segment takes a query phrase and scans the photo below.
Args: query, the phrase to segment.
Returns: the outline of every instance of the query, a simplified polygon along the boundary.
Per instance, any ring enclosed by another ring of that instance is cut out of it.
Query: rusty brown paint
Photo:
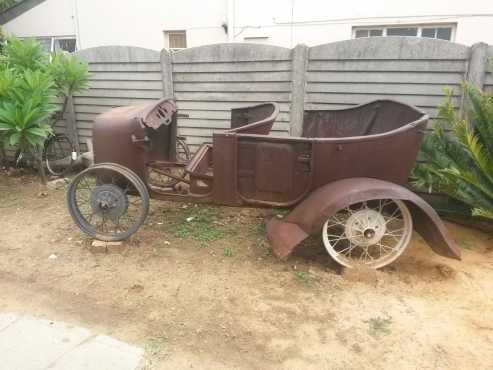
[[[404,187],[417,156],[428,118],[424,112],[414,107],[392,100],[378,100],[346,109],[309,111],[304,112],[302,137],[279,137],[271,134],[271,129],[280,110],[276,103],[267,103],[231,110],[231,129],[213,135],[213,145],[204,144],[186,166],[184,183],[189,184],[188,194],[171,188],[169,192],[150,192],[152,197],[179,201],[210,202],[232,206],[246,205],[276,207],[295,207],[284,220],[273,219],[268,225],[268,237],[278,257],[285,258],[306,236],[319,232],[323,221],[339,209],[359,200],[390,198],[401,199],[408,203],[417,229],[438,254],[459,259],[460,254],[434,210],[419,197]],[[117,163],[132,170],[147,184],[148,167],[169,168],[184,165],[176,162],[177,110],[173,99],[165,98],[151,105],[117,108],[99,116],[94,123],[94,150],[96,163],[105,162]]]
[[[395,199],[404,200],[409,207],[414,221],[416,230],[429,244],[437,254],[447,257],[460,259],[460,251],[448,233],[436,212],[423,199],[404,187],[390,182],[372,178],[348,178],[329,183],[319,188],[311,194],[300,204],[291,211],[282,221],[272,219],[267,226],[267,233],[275,254],[281,258],[286,258],[300,242],[310,235],[314,235],[319,233],[324,222],[339,210],[355,203],[377,199]],[[295,235],[289,238],[285,235]]]

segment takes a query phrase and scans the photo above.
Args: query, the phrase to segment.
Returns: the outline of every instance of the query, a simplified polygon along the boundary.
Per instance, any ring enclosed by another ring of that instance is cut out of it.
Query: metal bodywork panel
[[[176,106],[173,98],[164,98],[151,104],[147,104],[114,108],[98,116],[94,121],[93,130],[94,163],[101,163],[112,162],[127,167],[138,175],[147,184],[147,171],[146,167],[148,162],[160,160],[173,161],[176,157]]]
[[[460,259],[460,253],[436,213],[426,202],[404,187],[416,159],[428,120],[426,113],[409,105],[390,100],[379,100],[345,109],[309,111],[304,112],[302,137],[289,137],[275,136],[272,127],[279,113],[277,103],[268,103],[231,110],[231,128],[221,133],[213,133],[213,146],[203,146],[189,163],[176,163],[177,109],[173,98],[165,98],[151,104],[113,109],[99,116],[94,123],[94,151],[96,163],[109,162],[124,166],[137,174],[149,188],[148,177],[149,168],[172,168],[179,165],[185,168],[186,178],[177,178],[188,185],[188,192],[171,191],[158,193],[151,190],[151,196],[162,199],[182,201],[207,202],[232,206],[246,205],[276,207],[295,207],[284,220],[272,219],[267,226],[268,237],[277,256],[286,258],[298,244],[308,236],[319,232],[325,220],[339,210],[352,203],[373,199],[391,198],[404,200],[410,208],[416,229],[439,255]]]
[[[406,188],[402,186],[389,182],[371,178],[350,178],[333,182],[323,186],[313,192],[302,202],[297,206],[282,220],[272,219],[267,226],[267,235],[275,254],[281,258],[287,258],[297,245],[308,236],[320,233],[323,223],[339,210],[355,203],[376,199],[396,199],[405,201],[409,207],[415,224],[415,229],[427,242],[436,253],[445,257],[460,259],[460,251],[448,233],[443,223],[436,212],[421,198]]]
[[[268,135],[275,117],[259,118],[260,114],[277,113],[275,108],[267,109],[265,105],[242,109],[242,116],[255,117],[260,120],[254,123],[236,118],[241,123],[234,123],[237,127],[222,133],[214,133],[214,200],[218,203],[234,206],[243,204],[286,207],[294,206],[316,189],[331,182],[350,177],[366,177],[377,178],[402,185],[406,184],[409,173],[414,165],[429,117],[424,112],[405,104],[389,100],[380,100],[347,109],[305,112],[303,137],[282,137]],[[232,118],[240,114],[233,111]]]

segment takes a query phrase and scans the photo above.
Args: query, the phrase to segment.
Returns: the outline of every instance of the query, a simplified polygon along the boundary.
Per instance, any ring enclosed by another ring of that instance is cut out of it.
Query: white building
[[[349,0],[338,2],[323,0],[183,0],[177,1],[151,0],[25,0],[0,15],[0,21],[5,31],[20,37],[34,37],[40,40],[50,49],[79,49],[105,45],[129,45],[157,49],[164,47],[179,48],[222,42],[246,42],[265,43],[290,47],[298,43],[314,45],[358,37],[369,37],[399,35],[440,38],[463,44],[470,45],[480,41],[493,44],[493,0],[417,0],[411,1],[393,0]]]

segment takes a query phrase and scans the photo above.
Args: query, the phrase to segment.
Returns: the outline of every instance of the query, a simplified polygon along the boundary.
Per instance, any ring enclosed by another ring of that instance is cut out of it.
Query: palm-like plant
[[[466,204],[471,207],[473,216],[480,216],[493,219],[493,96],[482,92],[472,85],[466,84],[464,87],[470,108],[468,119],[461,118],[454,109],[450,91],[444,104],[440,107],[439,114],[440,121],[436,124],[432,133],[425,137],[421,150],[426,162],[417,165],[411,176],[414,185],[419,189],[442,192]],[[451,133],[446,132],[445,125],[449,125],[452,129]]]
[[[0,69],[0,102],[6,101],[10,93],[16,84],[17,76],[15,72],[11,69],[5,67]],[[3,133],[4,132],[0,131],[0,164],[3,164],[7,162],[7,158],[4,147]]]
[[[73,94],[80,92],[88,88],[89,81],[88,64],[75,57],[64,52],[58,52],[53,55],[52,62],[48,65],[48,71],[54,79],[55,86],[59,94],[63,99],[63,104],[60,112],[63,114],[67,104],[68,97],[73,96]]]
[[[49,62],[49,54],[45,52],[37,41],[33,39],[27,39],[23,40],[13,37],[7,39],[7,41],[4,46],[2,62],[19,71],[28,69],[33,70],[44,70]]]
[[[2,153],[4,145],[17,146],[22,153],[30,153],[37,163],[42,182],[46,182],[42,160],[42,153],[45,140],[52,131],[51,126],[55,121],[54,113],[60,110],[55,103],[63,98],[62,115],[65,110],[68,97],[86,88],[88,83],[88,69],[87,64],[78,60],[74,57],[63,53],[57,53],[50,59],[49,54],[43,51],[39,43],[33,40],[21,40],[14,38],[9,38],[3,50],[0,59],[0,148]]]
[[[57,109],[55,102],[56,96],[53,79],[46,72],[26,70],[23,74],[18,75],[7,91],[5,91],[0,104],[0,136],[3,145],[17,146],[21,153],[29,153],[36,161],[42,182],[46,183],[46,179],[42,162],[42,151],[45,140],[52,131],[49,119]],[[2,92],[2,82],[8,81],[12,72],[4,70],[0,72],[0,95]]]

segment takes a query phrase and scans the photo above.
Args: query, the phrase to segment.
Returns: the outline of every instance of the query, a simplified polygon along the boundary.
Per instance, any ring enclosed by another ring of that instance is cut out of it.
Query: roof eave
[[[11,7],[0,13],[0,25],[3,25],[14,19],[33,8],[47,0],[24,0]]]

